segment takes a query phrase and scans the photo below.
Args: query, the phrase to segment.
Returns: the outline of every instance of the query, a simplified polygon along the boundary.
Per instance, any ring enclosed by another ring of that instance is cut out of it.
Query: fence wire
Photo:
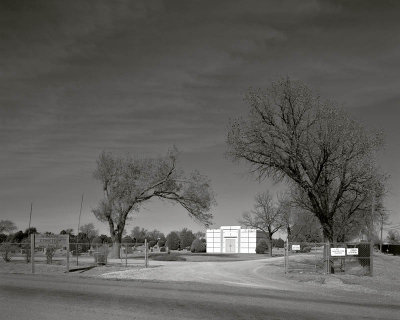
[[[364,242],[356,243],[317,243],[295,242],[288,242],[285,247],[285,273],[293,272],[298,273],[317,273],[322,274],[337,273],[359,275],[373,275],[373,262],[372,247],[371,243]]]
[[[32,245],[28,240],[21,243],[14,243],[6,242],[0,243],[0,267],[5,264],[10,265],[17,263],[32,263],[32,256],[34,264],[44,264],[65,266],[67,270],[75,268],[92,266],[97,265],[103,265],[127,267],[131,266],[140,267],[148,267],[148,257],[150,252],[162,252],[166,249],[156,247],[150,248],[147,243],[121,243],[119,250],[115,250],[111,244],[105,243],[90,243],[86,242],[70,243],[68,247],[56,246],[35,246],[33,256],[31,251]],[[116,256],[109,258],[113,252]],[[31,271],[34,272],[34,266]]]

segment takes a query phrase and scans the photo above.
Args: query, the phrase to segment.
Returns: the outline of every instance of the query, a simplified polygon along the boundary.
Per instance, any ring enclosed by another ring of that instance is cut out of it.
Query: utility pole
[[[371,216],[370,220],[369,235],[369,240],[372,241],[373,231],[373,220],[375,212],[375,193],[373,189],[372,193],[371,202]]]
[[[382,236],[383,238],[383,230],[384,218],[385,217],[381,216],[380,223],[381,224],[380,227],[380,251],[382,254],[382,249],[383,241]]]
[[[29,220],[28,231],[28,235],[30,234],[31,222],[32,212],[32,208],[33,204],[31,201],[30,214]]]
[[[78,245],[78,238],[79,234],[80,222],[82,210],[83,201],[84,193],[82,193],[81,203],[80,208],[78,224],[78,227],[76,241],[76,264],[78,267],[78,258],[79,254]]]

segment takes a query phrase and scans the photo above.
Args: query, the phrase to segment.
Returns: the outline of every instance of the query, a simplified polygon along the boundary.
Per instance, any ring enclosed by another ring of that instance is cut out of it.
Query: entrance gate
[[[315,243],[293,242],[287,242],[285,248],[285,273],[295,272],[302,273],[321,273],[325,274],[334,273],[341,273],[357,275],[368,275],[372,276],[373,272],[373,248],[372,243],[367,242],[349,243]]]

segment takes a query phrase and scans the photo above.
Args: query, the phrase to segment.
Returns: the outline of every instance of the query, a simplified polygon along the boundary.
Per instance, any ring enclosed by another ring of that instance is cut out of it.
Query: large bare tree
[[[257,195],[256,194],[254,208],[251,212],[247,212],[243,213],[242,218],[240,222],[243,226],[258,229],[267,237],[268,241],[269,255],[272,256],[272,239],[273,235],[285,225],[282,219],[282,214],[284,211],[277,208],[274,203],[271,195],[268,191]]]
[[[300,82],[283,79],[275,83],[264,92],[260,90],[253,90],[248,93],[247,100],[250,110],[247,118],[234,120],[231,124],[227,141],[229,148],[228,154],[235,160],[243,160],[251,165],[253,171],[261,179],[269,177],[279,180],[286,178],[298,191],[299,205],[313,213],[318,219],[322,227],[325,240],[336,241],[335,221],[338,213],[350,218],[369,204],[377,184],[381,183],[374,160],[374,155],[381,145],[382,139],[380,135],[370,134],[359,124],[353,120],[333,102],[324,102],[307,87]]]
[[[117,157],[105,152],[101,153],[97,161],[97,168],[94,173],[94,177],[101,182],[104,194],[103,198],[93,212],[99,220],[108,223],[110,233],[113,243],[113,257],[119,257],[119,250],[126,222],[130,213],[138,211],[145,202],[155,198],[178,203],[187,210],[191,217],[206,225],[211,222],[212,216],[210,209],[215,204],[214,195],[208,179],[196,171],[188,175],[176,167],[177,150],[173,149],[165,157],[148,158]]]

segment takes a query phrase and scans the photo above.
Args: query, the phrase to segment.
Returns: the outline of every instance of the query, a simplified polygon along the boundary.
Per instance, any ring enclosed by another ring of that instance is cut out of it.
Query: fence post
[[[35,260],[34,262],[35,256],[35,235],[33,232],[31,235],[31,271],[33,275],[35,272]]]
[[[326,271],[326,274],[330,274],[330,244],[329,240],[326,244],[326,269],[327,267]]]
[[[373,241],[371,241],[370,244],[370,264],[369,262],[370,266],[370,275],[372,278],[373,274],[373,256],[374,252],[373,247]]]
[[[289,273],[288,272],[289,266],[289,242],[287,239],[286,243],[285,254],[285,274]]]
[[[145,239],[145,268],[149,267],[148,266],[148,250],[147,239]]]
[[[127,255],[128,245],[126,242],[125,247],[125,267],[127,267]]]
[[[67,272],[69,272],[70,267],[70,263],[69,258],[70,254],[69,243],[68,243],[66,255],[67,255],[67,262],[66,260],[67,268]]]

